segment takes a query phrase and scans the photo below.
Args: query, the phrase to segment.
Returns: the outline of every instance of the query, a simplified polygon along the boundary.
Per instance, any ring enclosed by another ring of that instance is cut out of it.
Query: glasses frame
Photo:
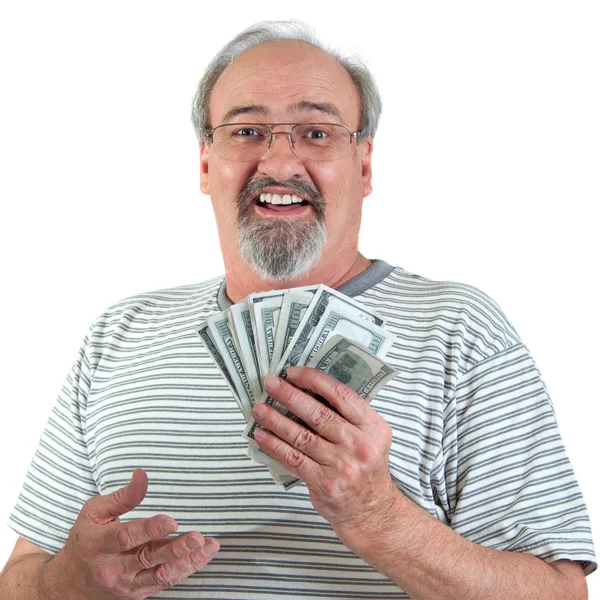
[[[204,134],[204,137],[210,139],[210,143],[214,144],[214,133],[217,129],[228,126],[256,125],[267,127],[270,132],[270,136],[267,148],[262,156],[268,152],[272,144],[274,135],[284,134],[289,136],[290,144],[294,153],[297,153],[295,145],[293,132],[296,127],[306,125],[332,125],[344,128],[348,131],[349,137],[349,148],[352,144],[352,139],[356,137],[358,142],[358,137],[362,130],[352,132],[350,128],[345,125],[337,123],[324,122],[274,123],[269,124],[265,123],[239,122],[241,123],[225,123],[217,126]],[[292,125],[291,131],[273,131],[273,127],[281,126],[283,125]],[[330,160],[338,160],[344,157],[348,153],[347,152],[337,159],[308,159],[298,156],[304,160],[312,160],[318,162],[327,162]],[[235,162],[250,162],[257,159],[247,160],[243,160],[223,159]]]

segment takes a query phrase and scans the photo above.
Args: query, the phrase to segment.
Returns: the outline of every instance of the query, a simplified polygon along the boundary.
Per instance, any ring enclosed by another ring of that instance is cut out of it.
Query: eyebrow
[[[292,104],[288,106],[288,112],[305,111],[318,111],[337,118],[343,122],[343,117],[340,110],[333,104],[329,102],[319,102],[303,100]],[[226,123],[231,119],[241,115],[255,115],[268,116],[270,110],[264,105],[250,104],[235,106],[228,110],[223,117],[223,122]]]

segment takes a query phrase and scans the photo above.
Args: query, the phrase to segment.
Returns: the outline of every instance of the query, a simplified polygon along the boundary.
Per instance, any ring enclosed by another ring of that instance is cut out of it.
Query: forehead
[[[327,121],[340,122],[354,129],[358,126],[360,111],[360,99],[355,86],[349,74],[335,59],[322,50],[306,43],[289,40],[262,43],[249,49],[237,58],[226,68],[213,89],[210,100],[210,121],[213,126],[226,122],[243,120],[273,122],[284,122],[320,118]]]

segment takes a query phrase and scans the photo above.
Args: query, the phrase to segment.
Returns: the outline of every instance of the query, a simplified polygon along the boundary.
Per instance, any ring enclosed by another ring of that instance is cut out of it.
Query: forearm
[[[404,496],[400,494],[395,504],[393,522],[387,521],[374,536],[365,531],[344,533],[340,536],[362,558],[393,581],[414,600],[480,600],[484,598],[491,600],[547,600],[580,599],[569,579],[549,564],[531,555],[493,550],[470,542],[436,519]]]
[[[75,600],[76,596],[69,596],[66,587],[66,582],[55,575],[53,567],[54,557],[39,553],[26,554],[8,562],[0,575],[0,598],[9,598],[13,600]]]

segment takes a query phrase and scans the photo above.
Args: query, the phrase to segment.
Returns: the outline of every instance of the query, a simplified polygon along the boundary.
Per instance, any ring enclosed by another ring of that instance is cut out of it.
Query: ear
[[[203,194],[209,195],[208,168],[209,170],[208,161],[208,146],[204,144],[199,139],[200,159],[200,189]]]
[[[361,175],[363,183],[363,197],[369,196],[372,192],[372,167],[371,163],[373,146],[373,140],[371,136],[362,141],[359,147],[362,147],[361,170]]]

